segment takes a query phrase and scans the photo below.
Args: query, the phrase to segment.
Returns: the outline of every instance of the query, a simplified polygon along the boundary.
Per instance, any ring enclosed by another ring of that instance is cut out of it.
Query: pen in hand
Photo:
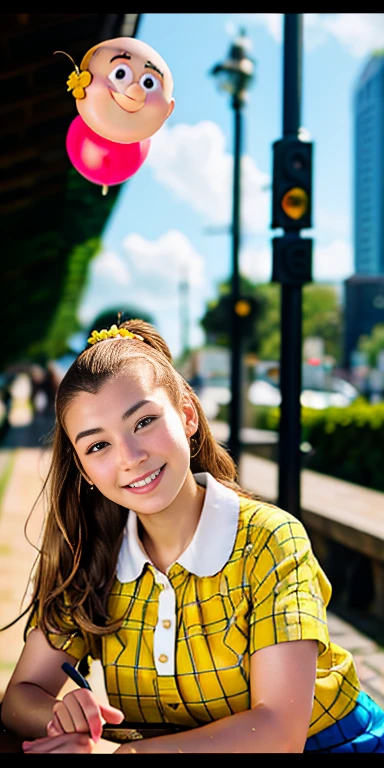
[[[92,690],[91,687],[85,678],[81,674],[77,669],[67,662],[62,663],[62,668],[65,672],[79,687],[89,689],[87,690]]]
[[[67,662],[63,662],[62,667],[63,671],[81,688],[84,688],[92,691],[91,687],[87,681],[76,668]],[[121,717],[117,720],[117,724],[121,723],[124,718],[123,713],[116,710],[112,712],[109,710],[113,709],[108,707],[109,713],[103,712],[103,706],[101,709],[101,715],[111,716],[113,713],[112,723],[116,722],[116,713]],[[129,740],[134,739],[143,739],[142,735],[132,728],[128,733],[129,737]],[[103,718],[104,725],[108,725],[108,721]],[[113,734],[113,731],[110,730],[105,733]]]

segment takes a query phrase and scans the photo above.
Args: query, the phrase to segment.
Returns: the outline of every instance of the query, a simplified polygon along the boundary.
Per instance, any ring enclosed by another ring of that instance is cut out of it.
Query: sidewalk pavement
[[[39,447],[4,447],[0,449],[0,489],[2,477],[9,473],[9,478],[0,502],[0,627],[12,621],[28,603],[23,600],[29,574],[35,559],[36,551],[32,545],[37,545],[45,508],[40,497],[27,524],[27,534],[32,546],[24,536],[24,527],[33,506],[40,493],[49,460],[49,450]],[[328,615],[331,640],[350,650],[354,656],[363,689],[384,708],[384,648],[330,611]],[[19,622],[0,634],[0,700],[22,649],[24,617]],[[94,662],[91,669],[90,684],[102,701],[106,701],[101,667],[98,662]],[[246,454],[247,479],[255,482],[264,463],[260,464],[258,458]],[[269,496],[273,495],[275,489],[269,489]],[[73,687],[69,680],[68,689]]]

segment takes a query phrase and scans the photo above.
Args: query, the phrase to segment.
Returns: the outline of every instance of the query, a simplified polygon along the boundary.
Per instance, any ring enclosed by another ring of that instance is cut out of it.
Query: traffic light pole
[[[232,239],[231,315],[231,399],[229,409],[229,437],[227,445],[229,452],[236,464],[239,460],[241,447],[240,435],[242,394],[241,389],[241,355],[242,343],[240,318],[235,308],[240,296],[239,258],[240,234],[240,169],[242,134],[242,101],[234,95],[232,103],[234,114],[234,153]]]
[[[279,456],[278,505],[300,519],[300,486],[301,464],[300,444],[301,440],[301,409],[300,402],[301,390],[302,350],[302,284],[281,283],[281,352],[280,375],[281,398],[279,440]],[[284,71],[283,94],[283,137],[298,137],[300,125],[301,99],[302,41],[302,14],[286,13],[284,17]],[[285,236],[296,241],[300,239],[299,233],[285,228]]]

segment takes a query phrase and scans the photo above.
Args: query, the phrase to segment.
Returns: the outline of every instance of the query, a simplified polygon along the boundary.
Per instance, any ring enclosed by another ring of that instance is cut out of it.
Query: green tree
[[[378,323],[372,329],[370,335],[363,335],[358,338],[358,349],[361,351],[366,353],[368,358],[368,364],[372,367],[377,367],[378,357],[380,352],[384,351],[384,323]]]
[[[303,338],[314,337],[321,337],[324,342],[325,354],[331,356],[339,363],[341,356],[342,322],[342,311],[335,286],[325,285],[310,283],[303,287]]]
[[[340,358],[342,329],[341,309],[336,289],[331,286],[311,283],[303,286],[303,338],[318,336],[325,340],[325,354],[333,356],[337,362]],[[252,333],[247,342],[247,351],[256,352],[261,360],[276,360],[280,358],[281,335],[280,331],[281,313],[281,286],[276,283],[255,284],[243,277],[241,277],[241,296],[254,296],[258,301],[259,311],[254,321]],[[230,281],[225,281],[218,286],[218,298],[210,302],[202,319],[201,324],[206,334],[207,342],[229,347],[230,339],[229,329]]]
[[[222,281],[218,287],[218,296],[208,303],[206,311],[203,317],[201,318],[200,323],[206,335],[207,343],[227,347],[230,345],[232,304],[231,299],[231,286],[230,281]],[[245,339],[245,351],[257,351],[259,344],[259,331],[258,318],[262,311],[263,297],[258,295],[255,289],[257,287],[245,277],[241,276],[240,281],[240,297],[243,299],[257,300],[255,314],[250,324],[250,330]]]

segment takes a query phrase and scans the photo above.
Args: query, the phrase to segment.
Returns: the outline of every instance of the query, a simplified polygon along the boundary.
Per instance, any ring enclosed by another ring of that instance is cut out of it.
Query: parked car
[[[203,381],[200,387],[199,396],[200,401],[205,414],[208,419],[212,420],[216,417],[220,407],[220,405],[225,405],[229,403],[231,398],[230,384],[228,378],[215,377],[211,377]]]
[[[338,377],[330,376],[329,389],[324,389],[308,388],[302,389],[300,400],[302,406],[317,409],[323,409],[331,406],[344,407],[350,405],[360,394],[358,389],[348,382]],[[256,381],[251,384],[248,392],[249,401],[254,405],[279,406],[281,401],[281,393],[278,385],[261,379]]]

